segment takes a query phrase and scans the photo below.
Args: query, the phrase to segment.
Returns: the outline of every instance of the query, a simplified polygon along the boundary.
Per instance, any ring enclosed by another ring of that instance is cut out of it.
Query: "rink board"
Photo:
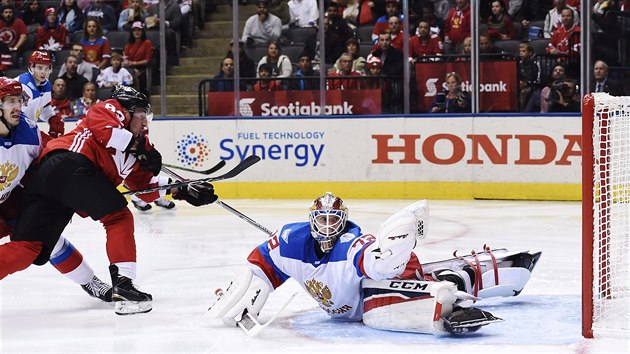
[[[581,118],[577,116],[532,117],[514,116],[434,116],[424,117],[260,118],[187,118],[155,119],[151,125],[151,136],[167,163],[203,170],[223,159],[229,168],[249,154],[259,155],[263,160],[233,180],[220,183],[221,195],[230,198],[310,198],[325,191],[332,191],[350,198],[510,199],[581,200]]]

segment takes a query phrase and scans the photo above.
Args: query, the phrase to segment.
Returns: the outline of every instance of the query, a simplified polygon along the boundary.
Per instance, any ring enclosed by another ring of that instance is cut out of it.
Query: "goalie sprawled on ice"
[[[246,266],[237,274],[228,288],[221,292],[207,314],[212,318],[221,318],[227,326],[240,326],[251,335],[256,333],[263,327],[256,319],[270,293],[290,278],[295,279],[318,303],[331,318],[349,321],[363,321],[367,326],[387,330],[436,334],[472,332],[487,324],[501,320],[488,312],[470,307],[474,301],[489,297],[518,295],[527,282],[541,253],[522,252],[511,253],[504,249],[490,250],[444,261],[420,264],[413,250],[417,242],[426,236],[428,225],[428,206],[425,200],[414,203],[388,218],[381,226],[377,236],[362,233],[360,227],[347,219],[348,211],[342,200],[329,192],[315,200],[310,210],[310,221],[287,224],[281,230],[251,252]]]

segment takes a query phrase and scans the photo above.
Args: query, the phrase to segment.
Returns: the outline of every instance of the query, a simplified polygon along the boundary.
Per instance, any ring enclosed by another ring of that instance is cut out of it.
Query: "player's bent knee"
[[[456,300],[455,296],[456,286],[450,282],[431,282],[412,280],[402,280],[396,279],[375,281],[366,278],[362,282],[363,304],[363,321],[365,325],[377,329],[408,332],[435,334],[445,333],[443,318],[451,314]]]

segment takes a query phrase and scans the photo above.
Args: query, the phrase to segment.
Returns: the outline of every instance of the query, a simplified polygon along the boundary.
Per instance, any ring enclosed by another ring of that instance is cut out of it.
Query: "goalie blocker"
[[[376,329],[385,330],[431,334],[459,334],[476,331],[483,326],[494,322],[503,321],[488,312],[473,308],[461,308],[455,305],[457,288],[455,284],[447,281],[441,282],[396,279],[384,280],[363,279],[362,283],[363,309],[363,324]]]

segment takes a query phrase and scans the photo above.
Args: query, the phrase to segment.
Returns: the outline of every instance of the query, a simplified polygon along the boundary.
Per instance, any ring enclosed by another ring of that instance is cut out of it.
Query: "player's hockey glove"
[[[145,135],[143,135],[138,141],[136,149],[132,150],[132,154],[139,160],[141,168],[148,171],[152,172],[155,177],[160,173],[162,166],[162,156],[153,145],[149,143]]]
[[[191,184],[183,187],[179,187],[177,192],[173,194],[173,198],[180,200],[185,200],[190,204],[197,207],[210,204],[216,201],[218,197],[214,192],[213,184],[207,183],[203,183],[201,184]]]

